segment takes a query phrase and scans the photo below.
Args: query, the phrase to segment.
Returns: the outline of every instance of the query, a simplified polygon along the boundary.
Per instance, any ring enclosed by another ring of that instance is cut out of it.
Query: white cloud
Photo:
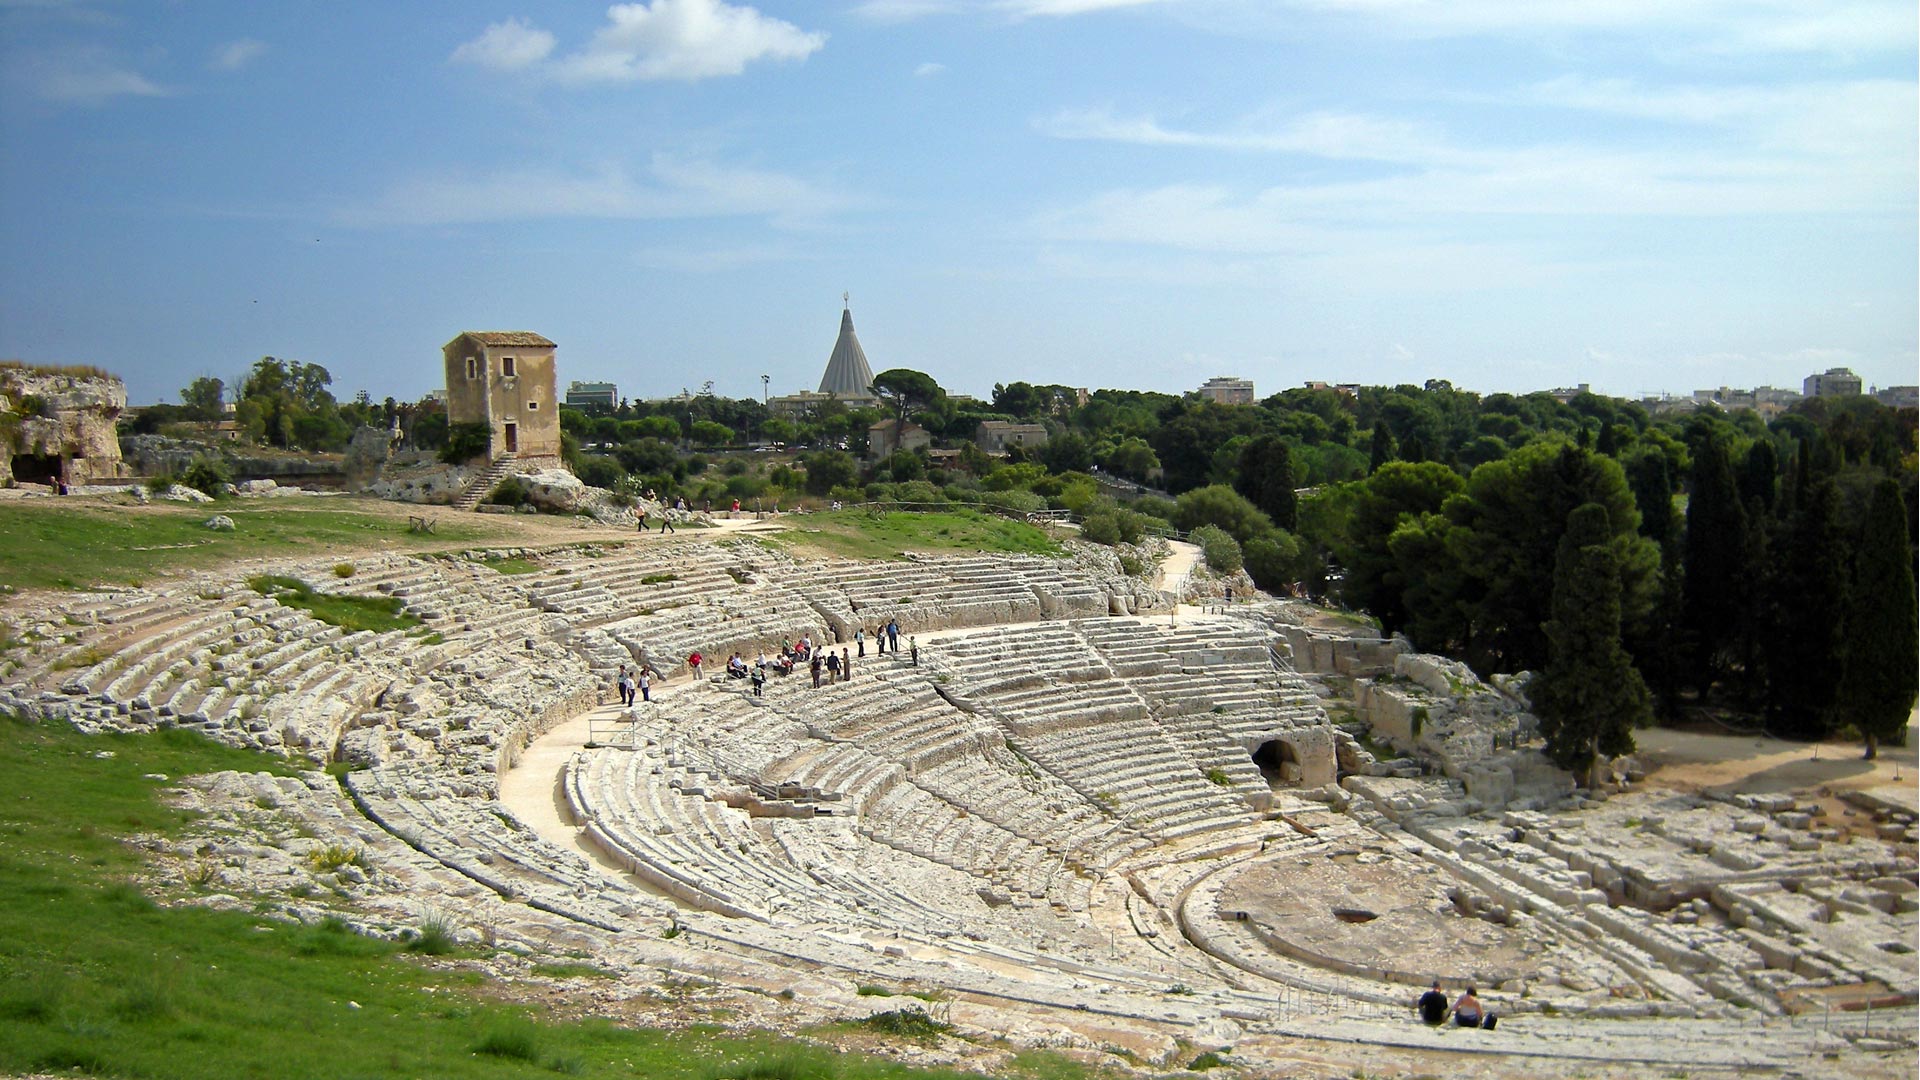
[[[1390,174],[1334,181],[1275,184],[1253,193],[1173,186],[1154,193],[1125,193],[1129,199],[1152,202],[1182,192],[1183,218],[1203,236],[1255,238],[1267,235],[1258,221],[1271,214],[1290,221],[1444,214],[1665,214],[1702,215],[1910,211],[1916,155],[1912,132],[1920,119],[1913,82],[1871,80],[1776,87],[1644,88],[1627,82],[1562,79],[1538,85],[1521,95],[1525,101],[1689,124],[1680,136],[1658,129],[1649,136],[1515,146],[1463,144],[1434,127],[1370,115],[1315,113],[1212,131],[1170,126],[1151,116],[1121,117],[1102,110],[1064,111],[1036,121],[1035,128],[1055,138],[1117,142],[1143,146],[1279,154],[1393,166]],[[1222,227],[1221,214],[1248,220]]]
[[[851,204],[845,197],[784,174],[716,165],[708,161],[655,155],[641,176],[615,164],[580,173],[537,169],[505,171],[476,178],[430,177],[400,184],[373,205],[349,209],[336,216],[342,224],[357,226],[396,225],[439,225],[505,221],[567,219],[656,220],[763,216],[781,224],[801,223],[839,210]]]
[[[492,25],[479,37],[458,47],[450,59],[499,71],[526,71],[557,82],[577,84],[696,79],[740,74],[750,62],[771,59],[802,60],[824,46],[826,34],[803,31],[789,22],[766,16],[753,7],[728,4],[723,0],[653,0],[649,3],[616,4],[607,10],[607,22],[581,50],[554,58],[555,35],[518,18]]]
[[[236,71],[246,66],[267,52],[268,46],[263,42],[253,39],[239,39],[216,47],[209,62],[209,68],[218,71]]]
[[[57,103],[96,106],[121,97],[166,97],[170,91],[138,72],[121,64],[103,49],[82,48],[32,55],[13,72],[36,97]]]
[[[936,62],[923,62],[915,68],[913,73],[916,77],[925,78],[937,75],[945,71],[946,65]]]
[[[496,71],[512,71],[524,69],[545,59],[555,47],[557,39],[551,34],[517,18],[511,18],[503,22],[490,25],[480,36],[459,46],[450,57],[451,62],[471,64]]]
[[[805,32],[790,23],[763,15],[753,7],[729,5],[722,0],[654,0],[649,4],[618,4],[608,10],[609,25],[600,29],[585,49],[558,62],[557,77],[576,82],[662,80],[690,80],[741,73],[749,62],[765,59],[801,60],[825,46],[825,33]]]

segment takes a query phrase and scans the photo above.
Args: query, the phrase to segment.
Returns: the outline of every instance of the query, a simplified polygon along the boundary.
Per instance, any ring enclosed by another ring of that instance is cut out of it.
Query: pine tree
[[[1846,562],[1844,545],[1835,520],[1839,493],[1833,480],[1826,478],[1813,483],[1803,494],[1797,481],[1789,500],[1796,505],[1765,592],[1771,600],[1766,641],[1770,685],[1769,700],[1772,726],[1777,733],[1793,738],[1820,739],[1831,732],[1833,708],[1844,655],[1843,621],[1846,608]]]
[[[1621,584],[1607,512],[1601,505],[1589,503],[1570,513],[1556,556],[1551,607],[1553,617],[1544,625],[1549,647],[1549,663],[1527,689],[1546,741],[1548,756],[1558,765],[1583,776],[1598,756],[1613,757],[1633,750],[1633,726],[1652,720],[1648,688],[1621,644]]]
[[[1888,477],[1877,485],[1859,549],[1846,629],[1847,654],[1837,700],[1841,718],[1851,722],[1863,735],[1866,759],[1875,759],[1880,741],[1900,742],[1917,694],[1916,654],[1920,652],[1920,630],[1917,626],[1915,580],[1906,509],[1896,482]]]

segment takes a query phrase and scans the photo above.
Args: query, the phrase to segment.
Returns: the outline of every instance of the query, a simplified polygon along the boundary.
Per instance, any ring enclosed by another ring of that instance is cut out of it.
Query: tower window
[[[474,379],[478,377],[478,361],[476,357],[468,356],[466,359],[466,377],[469,379]]]
[[[502,375],[506,377],[512,377],[516,375],[515,358],[510,356],[502,356]]]
[[[529,401],[527,404],[528,411],[537,411],[539,406],[538,401]]]

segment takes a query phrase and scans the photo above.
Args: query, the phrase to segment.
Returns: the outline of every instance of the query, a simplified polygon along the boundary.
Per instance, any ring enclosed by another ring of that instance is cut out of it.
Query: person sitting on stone
[[[1449,1007],[1448,999],[1442,989],[1440,981],[1436,979],[1432,984],[1432,988],[1420,997],[1417,1007],[1424,1023],[1433,1026],[1440,1026],[1445,1022]]]
[[[1455,1003],[1453,1010],[1456,1024],[1461,1027],[1481,1028],[1487,1018],[1482,1004],[1476,996],[1475,987],[1469,986]]]
[[[743,657],[737,651],[729,659],[727,663],[727,673],[730,678],[739,679],[747,676],[747,665]]]

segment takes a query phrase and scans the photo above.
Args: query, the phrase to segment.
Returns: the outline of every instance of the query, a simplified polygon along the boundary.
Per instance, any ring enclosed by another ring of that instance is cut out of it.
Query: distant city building
[[[1047,429],[1043,425],[1035,423],[1015,423],[1004,421],[983,421],[978,425],[975,435],[975,441],[980,450],[991,455],[1005,454],[1010,446],[1019,446],[1023,448],[1045,445],[1048,439]]]
[[[459,334],[443,347],[449,424],[484,423],[490,430],[489,458],[511,453],[523,459],[560,459],[561,443],[555,389],[555,343],[538,334],[521,331],[470,331]]]
[[[803,416],[816,405],[835,400],[835,394],[801,390],[791,394],[772,397],[767,400],[767,407],[770,415],[791,418]]]
[[[1330,390],[1350,398],[1356,398],[1360,389],[1359,384],[1331,384],[1322,380],[1309,380],[1302,383],[1303,388],[1309,390]]]
[[[1859,396],[1862,390],[1862,380],[1847,368],[1833,368],[1823,373],[1808,376],[1803,382],[1803,395],[1808,397]]]
[[[565,404],[569,406],[580,406],[601,405],[611,408],[617,406],[618,400],[616,384],[610,383],[573,381],[569,384],[565,397]]]
[[[1203,399],[1221,404],[1232,405],[1254,404],[1255,398],[1255,390],[1253,381],[1234,377],[1213,377],[1200,387],[1197,392]]]
[[[930,433],[919,425],[909,421],[902,426],[894,419],[876,421],[869,429],[868,453],[875,460],[887,457],[897,450],[912,450],[930,447],[932,439]]]
[[[1787,388],[1777,388],[1769,386],[1760,386],[1752,391],[1756,409],[1764,415],[1771,417],[1802,400],[1803,396],[1801,392]]]
[[[1920,407],[1920,387],[1908,385],[1879,388],[1872,394],[1876,400],[1885,405],[1896,408],[1913,408]]]
[[[1557,401],[1564,404],[1583,394],[1592,394],[1590,383],[1581,383],[1574,387],[1560,387],[1547,391],[1548,395]]]

